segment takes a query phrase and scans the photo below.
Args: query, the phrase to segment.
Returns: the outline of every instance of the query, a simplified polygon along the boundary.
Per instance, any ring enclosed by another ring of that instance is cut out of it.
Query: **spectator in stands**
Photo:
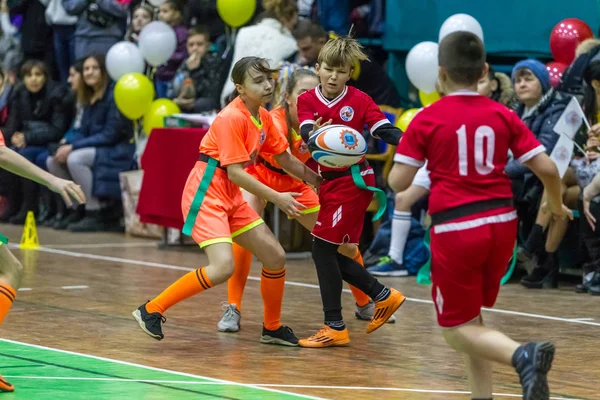
[[[584,76],[586,87],[583,102],[584,112],[592,128],[588,133],[589,137],[586,150],[590,153],[588,162],[581,162],[573,161],[572,165],[576,172],[579,184],[582,189],[582,195],[579,200],[580,222],[580,234],[589,263],[584,264],[583,270],[584,276],[582,284],[576,286],[576,290],[582,293],[589,292],[595,295],[600,295],[600,223],[600,173],[600,138],[600,61],[594,61],[585,69]]]
[[[260,20],[257,24],[240,29],[235,42],[233,54],[233,60],[227,76],[231,76],[233,65],[242,58],[248,56],[262,57],[270,61],[272,67],[294,55],[297,51],[296,41],[291,33],[298,21],[298,10],[295,0],[263,0],[264,13],[260,16]],[[233,81],[227,80],[221,93],[221,105],[225,105],[229,96],[233,93],[234,89]]]
[[[11,16],[19,14],[23,15],[23,21],[20,28],[21,40],[21,49],[24,60],[34,59],[45,62],[50,72],[50,77],[54,76],[54,53],[52,43],[52,28],[46,23],[45,12],[47,2],[43,1],[17,0],[8,0],[7,4],[10,11]]]
[[[106,70],[104,55],[95,55],[85,58],[83,66],[83,82],[78,89],[78,100],[83,106],[83,114],[79,133],[68,139],[68,142],[59,147],[54,157],[49,157],[47,161],[50,172],[60,177],[68,177],[80,185],[86,195],[85,216],[82,220],[68,226],[68,230],[82,232],[121,229],[119,225],[121,216],[117,215],[121,194],[119,182],[119,173],[133,169],[135,148],[132,125],[117,109],[114,99],[114,85],[110,80]]]
[[[381,105],[385,105],[397,108],[401,106],[401,100],[398,92],[393,82],[379,64],[372,60],[367,60],[359,62],[354,68],[351,78],[348,84],[366,93],[373,98],[376,104]],[[294,32],[294,36],[297,42],[298,52],[296,62],[302,65],[314,66],[317,61],[318,55],[321,49],[333,34],[328,34],[318,22],[304,20],[299,22]]]
[[[25,62],[21,70],[23,78],[23,84],[16,87],[11,97],[8,119],[3,131],[7,143],[11,144],[13,149],[30,161],[45,169],[45,159],[48,145],[58,142],[66,131],[69,123],[63,105],[63,99],[66,93],[65,89],[60,85],[52,81],[47,67],[44,62],[37,60],[30,60]],[[39,188],[37,183],[24,179],[18,179],[19,184],[12,189],[20,191],[22,201],[20,210],[8,222],[15,224],[23,224],[28,211],[33,211],[37,214],[38,208]]]
[[[4,127],[7,121],[8,117],[8,111],[9,101],[12,91],[12,85],[10,81],[9,77],[7,73],[4,69],[0,68],[0,127]]]
[[[217,10],[217,0],[188,0],[184,15],[185,24],[190,27],[201,26],[205,26],[210,35],[210,41],[214,43],[218,38],[223,36],[225,32],[225,22],[221,19]]]
[[[159,11],[159,19],[168,24],[174,29],[177,39],[177,46],[175,51],[165,65],[159,66],[154,75],[157,99],[167,97],[168,85],[175,75],[178,68],[187,57],[186,42],[188,34],[188,30],[183,24],[183,12],[176,0],[170,0],[161,4]]]
[[[217,54],[209,51],[210,47],[210,34],[203,26],[197,26],[188,30],[187,47],[187,52],[189,56],[180,66],[169,88],[169,96],[184,112],[197,113],[220,109],[219,97],[224,79],[221,57]]]
[[[47,23],[51,26],[53,37],[53,47],[55,55],[55,60],[58,71],[58,78],[61,83],[67,82],[70,66],[75,62],[75,30],[78,17],[67,14],[62,4],[62,0],[50,0],[45,13]]]
[[[511,80],[506,74],[494,71],[493,67],[490,65],[488,74],[478,82],[478,91],[479,93],[512,109],[516,109],[518,107],[518,103]]]
[[[61,145],[69,143],[75,138],[79,136],[83,111],[83,107],[77,100],[77,93],[83,80],[82,76],[83,72],[83,60],[78,60],[70,67],[68,81],[71,89],[69,93],[65,98],[65,110],[69,116],[68,120],[71,121],[70,127],[58,144],[48,147],[49,156],[54,156]],[[85,208],[81,205],[74,209],[67,209],[61,197],[55,194],[52,199],[51,208],[54,207],[54,216],[41,223],[41,225],[49,226],[61,230],[65,229],[71,224],[77,222],[83,218],[85,213]]]
[[[125,33],[127,13],[128,5],[116,0],[96,0],[93,2],[86,0],[62,0],[62,4],[68,14],[78,17],[75,33],[75,60],[83,59],[91,54],[106,54],[112,45],[122,40]]]
[[[153,17],[154,12],[152,7],[145,4],[143,4],[138,6],[134,9],[129,27],[127,32],[125,36],[125,39],[132,42],[137,43],[139,39],[139,35],[144,26],[151,22]]]
[[[546,149],[547,154],[551,153],[558,139],[558,135],[553,130],[554,126],[560,117],[570,99],[551,88],[549,74],[544,64],[534,59],[528,59],[518,62],[514,67],[511,78],[520,104],[516,111],[535,136]],[[543,234],[543,227],[534,223],[543,190],[541,182],[530,172],[528,168],[513,159],[507,165],[505,170],[513,182],[513,191],[515,198],[515,204],[520,220],[520,231],[521,237],[527,237],[519,258],[520,263],[526,261],[530,256],[535,244],[544,242],[540,238]]]

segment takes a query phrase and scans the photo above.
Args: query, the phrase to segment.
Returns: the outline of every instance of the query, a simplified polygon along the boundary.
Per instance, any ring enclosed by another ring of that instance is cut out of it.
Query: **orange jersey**
[[[290,149],[292,154],[305,164],[311,157],[310,152],[301,137],[296,131],[292,129],[292,134],[293,138],[292,145]],[[284,107],[278,107],[270,112],[274,124],[277,130],[284,140],[288,141],[287,134],[288,136],[288,126],[286,118],[286,113]],[[267,162],[277,168],[281,168],[277,162],[275,161],[273,157],[268,157],[262,156]]]
[[[252,162],[259,153],[263,157],[270,157],[285,152],[289,146],[286,138],[279,134],[273,123],[272,118],[268,111],[261,107],[259,111],[260,123],[253,117],[241,99],[237,97],[219,113],[200,144],[200,152],[218,160],[223,167],[231,164]]]

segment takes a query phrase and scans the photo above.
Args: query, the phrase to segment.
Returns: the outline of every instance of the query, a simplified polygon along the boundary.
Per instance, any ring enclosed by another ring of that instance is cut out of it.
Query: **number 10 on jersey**
[[[478,174],[482,175],[486,175],[490,173],[494,170],[493,160],[494,156],[495,134],[492,128],[488,126],[481,126],[476,129],[474,137],[474,156],[475,168]],[[467,136],[467,129],[464,124],[456,131],[458,138],[458,152],[459,174],[462,176],[468,176],[468,166],[471,158],[468,153]]]

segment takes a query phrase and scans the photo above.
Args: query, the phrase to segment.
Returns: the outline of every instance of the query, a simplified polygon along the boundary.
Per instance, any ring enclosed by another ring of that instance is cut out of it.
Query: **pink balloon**
[[[567,64],[555,61],[552,61],[545,65],[549,73],[550,77],[550,83],[553,87],[557,87],[561,82],[562,76],[565,70],[568,66]]]
[[[550,44],[551,52],[555,60],[569,65],[575,59],[575,51],[578,44],[587,39],[593,37],[593,33],[590,27],[584,22],[576,18],[568,18],[558,23],[553,29],[550,36]]]

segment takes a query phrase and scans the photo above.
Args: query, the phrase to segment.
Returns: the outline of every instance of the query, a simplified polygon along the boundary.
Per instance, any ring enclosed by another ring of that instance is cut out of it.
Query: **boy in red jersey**
[[[439,48],[439,79],[447,94],[444,98],[424,109],[414,118],[399,144],[388,182],[395,191],[406,190],[419,168],[427,161],[431,182],[429,209],[432,221],[431,238],[432,263],[431,267],[432,293],[439,325],[448,344],[464,355],[473,399],[492,399],[492,361],[514,367],[520,376],[524,400],[540,400],[550,398],[547,377],[555,351],[553,344],[548,342],[519,344],[500,332],[484,326],[480,307],[493,307],[498,294],[501,280],[516,242],[517,216],[512,204],[511,182],[504,172],[509,151],[541,179],[548,194],[547,208],[557,218],[567,218],[571,212],[562,205],[561,182],[555,165],[544,152],[544,148],[515,114],[503,105],[476,93],[478,80],[488,72],[484,45],[477,36],[468,32],[455,32],[442,39]]]
[[[324,327],[312,337],[298,341],[301,347],[325,347],[349,344],[350,339],[341,314],[341,295],[343,280],[370,296],[375,303],[374,315],[367,328],[367,333],[374,331],[389,319],[405,300],[404,296],[394,289],[388,289],[371,276],[359,263],[338,253],[339,246],[355,246],[359,241],[366,211],[373,197],[375,175],[365,159],[350,168],[336,169],[319,166],[323,180],[319,192],[319,202],[321,206],[315,228],[311,231],[314,237],[312,255],[317,271],[325,316]],[[320,51],[316,67],[321,85],[298,96],[297,110],[301,134],[305,142],[313,131],[319,128],[321,121],[349,126],[361,133],[366,124],[372,135],[381,138],[391,145],[396,145],[402,132],[392,125],[369,96],[353,87],[346,86],[356,62],[367,59],[357,42],[349,37],[338,37],[328,42]]]

